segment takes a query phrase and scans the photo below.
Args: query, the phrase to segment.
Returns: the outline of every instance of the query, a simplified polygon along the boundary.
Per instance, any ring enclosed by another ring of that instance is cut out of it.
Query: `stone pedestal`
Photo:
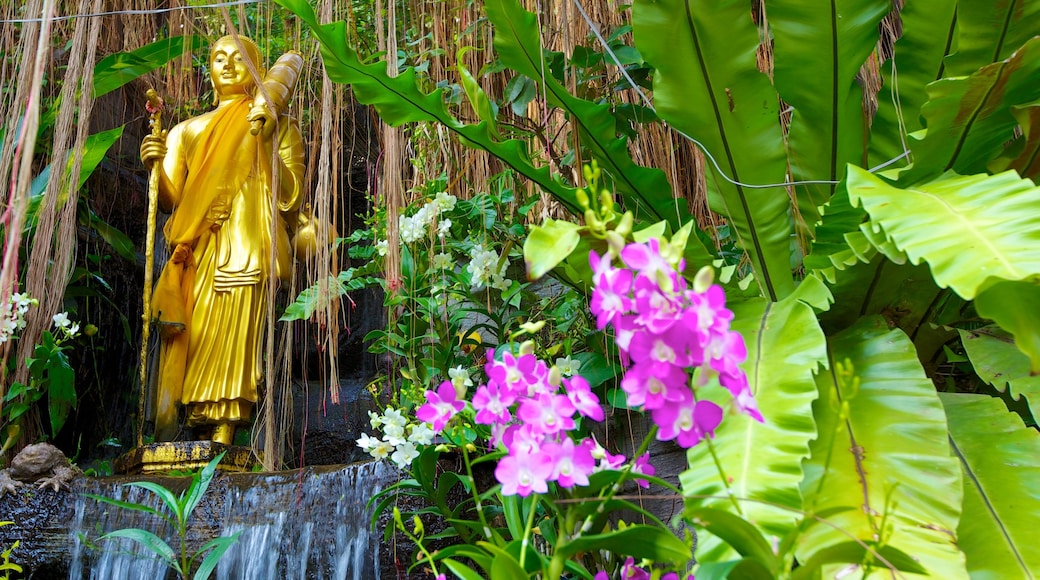
[[[200,469],[222,452],[227,452],[216,469],[228,473],[251,472],[260,461],[251,448],[217,443],[209,441],[177,442],[155,443],[133,449],[116,459],[113,465],[115,473],[120,475],[165,474],[175,471],[190,471]]]

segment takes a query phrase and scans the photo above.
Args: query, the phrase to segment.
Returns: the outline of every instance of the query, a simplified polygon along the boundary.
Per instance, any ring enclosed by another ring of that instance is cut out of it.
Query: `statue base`
[[[155,474],[164,474],[173,471],[190,471],[200,469],[220,453],[226,451],[225,456],[216,469],[227,473],[250,472],[261,462],[249,447],[222,444],[209,441],[183,441],[175,442],[154,443],[133,449],[117,458],[113,463],[114,473],[124,475]]]

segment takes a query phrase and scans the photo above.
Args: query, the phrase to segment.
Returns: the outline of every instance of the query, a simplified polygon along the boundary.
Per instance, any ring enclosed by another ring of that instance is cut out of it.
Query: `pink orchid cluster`
[[[589,484],[589,475],[599,470],[620,468],[626,461],[625,456],[611,454],[590,437],[575,441],[570,433],[576,426],[578,416],[602,422],[604,413],[599,401],[586,380],[577,374],[566,378],[558,366],[550,367],[533,354],[533,343],[522,344],[518,355],[508,351],[501,352],[501,360],[495,360],[494,350],[489,348],[485,370],[488,380],[477,388],[471,399],[475,423],[491,426],[491,446],[503,445],[508,454],[498,461],[495,474],[504,495],[528,495],[533,492],[544,493],[548,491],[548,483],[554,481],[563,488]],[[416,411],[418,419],[431,423],[435,431],[440,431],[452,417],[464,408],[465,402],[459,399],[457,390],[448,380],[435,391],[429,390],[425,394],[427,402]],[[635,461],[632,473],[652,475],[654,471],[646,454]],[[649,485],[643,480],[636,480],[641,485]]]
[[[628,557],[622,566],[619,577],[623,580],[650,580],[652,577],[651,572],[635,565],[634,558]],[[679,574],[675,572],[669,572],[660,577],[663,580],[680,580]],[[598,571],[593,580],[609,580],[609,574],[605,571]],[[686,580],[694,580],[694,575],[688,575]]]
[[[600,330],[612,325],[626,369],[621,385],[630,407],[647,409],[658,428],[657,440],[674,440],[683,447],[690,448],[712,434],[722,420],[723,409],[714,402],[696,399],[690,385],[690,369],[699,369],[698,382],[704,385],[710,376],[717,375],[720,383],[732,393],[738,410],[759,421],[763,420],[754,400],[745,373],[738,367],[747,357],[743,336],[728,328],[734,314],[725,307],[725,295],[721,287],[713,285],[701,291],[689,288],[678,272],[683,269],[682,260],[676,268],[662,256],[658,240],[652,239],[645,243],[630,243],[619,252],[624,267],[614,267],[611,253],[600,257],[595,251],[589,252],[594,285],[590,306]]]

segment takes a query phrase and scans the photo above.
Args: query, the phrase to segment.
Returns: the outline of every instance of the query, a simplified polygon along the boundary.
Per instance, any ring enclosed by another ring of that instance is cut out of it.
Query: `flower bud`
[[[693,284],[693,288],[695,292],[700,293],[706,292],[711,286],[714,280],[714,270],[709,264],[701,268],[694,277]]]
[[[543,320],[536,322],[531,322],[529,321],[521,324],[520,326],[523,331],[529,334],[534,334],[541,330],[545,326],[546,322]]]
[[[579,206],[584,209],[589,209],[589,198],[587,194],[584,189],[579,188],[576,192],[576,196]]]
[[[606,232],[606,239],[610,248],[611,254],[618,256],[624,248],[626,244],[624,237],[615,230]]]
[[[631,211],[626,211],[622,216],[620,221],[615,228],[615,230],[622,238],[626,238],[631,234],[634,218]]]
[[[533,354],[535,349],[534,341],[528,340],[521,343],[519,350],[520,355],[524,355]]]
[[[559,366],[553,365],[549,370],[548,379],[548,383],[553,386],[558,387],[562,382],[562,373],[558,367]]]

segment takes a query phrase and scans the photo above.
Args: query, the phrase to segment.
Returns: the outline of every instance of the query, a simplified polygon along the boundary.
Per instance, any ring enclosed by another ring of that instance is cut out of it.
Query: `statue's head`
[[[216,41],[211,48],[210,55],[210,74],[214,89],[218,95],[244,94],[256,84],[245,60],[250,60],[262,77],[263,71],[259,48],[251,39],[243,36],[234,37],[230,36],[225,36]]]

